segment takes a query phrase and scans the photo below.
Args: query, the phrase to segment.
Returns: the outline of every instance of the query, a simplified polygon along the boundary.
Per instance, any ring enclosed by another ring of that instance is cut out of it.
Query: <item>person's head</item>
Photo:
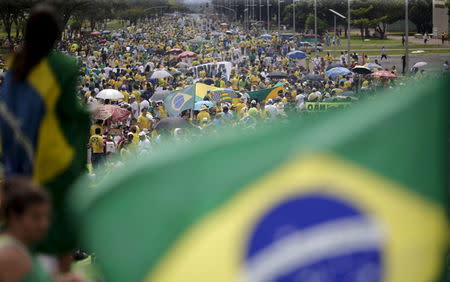
[[[59,16],[53,8],[47,4],[38,4],[32,9],[26,24],[23,47],[14,60],[12,69],[13,69],[17,79],[24,79],[33,67],[43,58],[48,55],[61,35],[62,29],[62,25]]]
[[[95,134],[98,135],[102,134],[101,133],[101,129],[100,128],[96,128],[95,130]]]
[[[49,197],[43,188],[36,185],[30,179],[17,177],[6,179],[2,187],[2,197],[1,214],[6,230],[10,232],[26,245],[31,245],[40,241],[45,237],[50,225],[51,206]]]
[[[132,132],[129,132],[127,135],[127,140],[130,142],[133,140],[134,136]],[[133,127],[132,130],[133,132]]]
[[[143,107],[141,111],[143,116],[146,116],[148,111],[146,107]]]
[[[229,111],[229,108],[226,106],[223,107],[223,112],[226,113],[230,112]]]

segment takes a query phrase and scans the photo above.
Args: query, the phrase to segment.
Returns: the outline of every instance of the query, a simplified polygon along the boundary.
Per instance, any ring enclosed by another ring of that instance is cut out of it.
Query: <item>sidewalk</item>
[[[408,39],[408,41],[410,45],[415,44],[420,45],[442,45],[442,46],[448,48],[450,48],[450,41],[446,41],[444,45],[443,46],[442,43],[442,42],[440,38],[432,39],[431,37],[427,42],[427,44],[424,44],[424,43],[423,39],[417,38],[416,38],[413,36],[409,36]],[[401,40],[402,36],[400,35],[390,35],[389,34],[388,39],[398,40]]]

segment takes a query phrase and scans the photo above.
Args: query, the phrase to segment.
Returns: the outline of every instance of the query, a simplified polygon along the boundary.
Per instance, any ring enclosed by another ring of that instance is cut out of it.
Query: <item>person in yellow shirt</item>
[[[133,94],[135,98],[137,103],[141,103],[141,92],[138,90],[133,90],[132,92],[132,96]]]
[[[96,134],[96,132],[95,134],[97,128],[101,129],[100,130],[100,135],[103,134],[103,130],[102,126],[103,122],[102,120],[97,120],[95,124],[91,125],[90,130],[90,135],[92,136]]]
[[[141,113],[138,118],[137,121],[139,125],[139,126],[142,130],[145,129],[149,130],[149,132],[152,128],[152,124],[151,120],[147,117],[147,108],[143,108],[141,111]]]
[[[209,121],[211,118],[209,112],[207,111],[208,109],[204,104],[201,108],[201,112],[197,115],[197,121],[201,122],[204,118],[207,118]]]
[[[165,108],[161,102],[158,106],[159,115],[160,119],[165,119],[167,117],[167,113]]]
[[[244,98],[240,98],[240,100],[238,104],[236,104],[236,111],[237,113],[241,113],[241,111],[245,106],[246,108],[246,104],[244,103],[245,99]]]
[[[133,136],[131,142],[131,143],[133,146],[137,146],[139,142],[139,134],[138,130],[136,126],[134,126],[131,128],[131,132],[130,132]]]
[[[103,137],[99,134],[101,134],[101,130],[100,128],[96,128],[94,133],[96,133],[90,137],[89,141],[89,145],[91,149],[92,154],[91,155],[91,161],[92,165],[94,168],[98,167],[98,164],[102,161],[104,153],[104,142]]]
[[[236,76],[232,78],[230,82],[231,82],[231,86],[233,90],[239,90],[239,80],[237,76]]]

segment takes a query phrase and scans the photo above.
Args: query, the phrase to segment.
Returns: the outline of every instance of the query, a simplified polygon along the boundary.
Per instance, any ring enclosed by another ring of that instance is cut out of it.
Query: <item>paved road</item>
[[[424,61],[429,64],[423,68],[425,69],[432,70],[440,70],[443,68],[443,64],[446,60],[450,62],[450,53],[446,54],[414,54],[410,55],[410,66],[413,66],[416,62]],[[401,65],[402,67],[401,59],[401,55],[394,55],[392,56],[388,56],[388,61],[385,60],[381,61],[381,65],[386,68],[391,68],[394,64],[401,72]],[[380,62],[380,56],[369,56],[372,63],[376,58]]]
[[[445,50],[449,52],[450,54],[450,48],[410,48],[409,51],[422,50],[426,51],[429,50]],[[381,48],[367,49],[353,49],[352,47],[351,51],[362,52],[381,52]],[[347,51],[344,49],[340,50],[324,49],[324,52],[336,52]],[[402,48],[395,48],[393,49],[386,49],[387,52],[394,51],[403,51],[406,49]]]

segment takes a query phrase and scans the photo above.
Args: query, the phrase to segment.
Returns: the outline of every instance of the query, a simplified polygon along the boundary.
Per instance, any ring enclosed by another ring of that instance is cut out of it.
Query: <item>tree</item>
[[[16,32],[16,38],[20,37],[20,33],[23,33],[25,18],[25,13],[28,12],[34,3],[34,1],[30,0],[2,0],[0,3],[0,19],[3,25],[5,33],[7,34],[7,38],[9,42],[12,42],[12,28],[15,24]]]
[[[388,17],[387,16],[383,16],[378,18],[369,18],[371,14],[372,15],[373,15],[372,11],[374,7],[375,6],[371,5],[367,7],[362,7],[351,10],[352,15],[353,19],[351,21],[352,25],[358,27],[361,33],[361,37],[362,41],[366,36],[369,36],[368,32],[369,28],[376,28],[379,24],[380,22],[384,22],[386,21]],[[379,30],[384,32],[383,33],[383,34],[379,36],[384,39],[384,34],[385,29],[383,30]]]
[[[305,21],[305,28],[307,31],[312,30],[314,30],[315,23],[314,22],[314,18],[315,20],[314,14],[312,14],[310,13],[307,17]],[[319,18],[317,18],[317,33],[320,34],[321,34],[325,32],[327,28],[327,24],[322,20]]]
[[[410,0],[409,7],[409,18],[417,27],[419,33],[432,32],[432,0]]]

